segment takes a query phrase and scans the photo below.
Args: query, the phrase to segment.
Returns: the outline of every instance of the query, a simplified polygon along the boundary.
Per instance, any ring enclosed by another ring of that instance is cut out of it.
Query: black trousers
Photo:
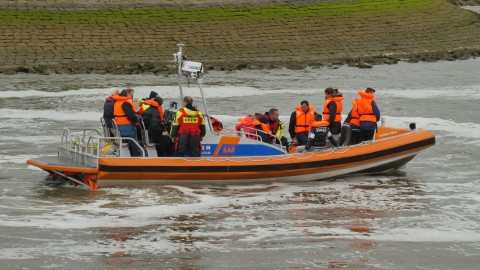
[[[161,136],[159,139],[155,140],[156,146],[157,156],[160,157],[169,157],[173,156],[175,151],[174,146],[174,145],[170,136]]]
[[[306,132],[304,133],[297,133],[296,136],[297,141],[299,145],[305,145],[307,142],[308,137],[308,133]]]
[[[190,158],[191,157],[200,157],[201,155],[201,135],[182,134],[178,136],[178,141],[177,143],[175,156],[181,156],[179,157],[185,156],[185,154],[188,150]]]

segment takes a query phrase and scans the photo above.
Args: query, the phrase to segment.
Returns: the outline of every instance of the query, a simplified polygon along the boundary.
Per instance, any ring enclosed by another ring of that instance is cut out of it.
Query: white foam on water
[[[383,99],[398,98],[423,99],[441,98],[442,99],[458,99],[462,100],[464,99],[469,100],[476,99],[480,99],[480,85],[466,86],[458,85],[460,86],[452,87],[431,88],[425,89],[375,89],[378,91],[376,94]]]
[[[98,121],[100,124],[100,117],[102,116],[102,112],[86,111],[72,111],[67,109],[69,108],[64,108],[64,110],[31,110],[9,109],[0,109],[0,113],[8,113],[8,119],[24,119],[28,120],[35,119],[45,119],[57,121],[70,121],[74,122],[80,119],[83,121]]]
[[[25,164],[25,161],[28,159],[40,157],[37,155],[31,155],[27,154],[23,155],[1,155],[0,153],[0,164],[12,163],[17,164]]]
[[[52,136],[18,136],[14,137],[8,136],[0,136],[0,141],[18,142],[25,143],[40,144],[44,145],[42,144],[60,143],[61,135],[61,131],[58,131],[57,134],[52,134]]]

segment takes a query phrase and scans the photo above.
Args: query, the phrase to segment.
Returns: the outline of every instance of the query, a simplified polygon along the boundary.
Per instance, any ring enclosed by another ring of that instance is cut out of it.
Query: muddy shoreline
[[[279,68],[298,69],[324,66],[334,68],[344,65],[366,69],[379,64],[394,64],[400,61],[410,62],[466,59],[480,56],[480,15],[472,11],[462,9],[446,1],[407,0],[401,1],[393,8],[377,1],[323,0],[275,0],[242,0],[230,1],[226,4],[219,0],[185,1],[166,0],[160,1],[147,0],[139,1],[106,1],[99,4],[93,0],[19,1],[15,2],[0,0],[1,19],[0,32],[4,38],[0,43],[0,73],[9,74],[21,73],[60,74],[115,74],[170,73],[174,70],[171,54],[175,51],[177,42],[185,42],[187,53],[194,60],[202,61],[209,70],[265,69]],[[456,1],[456,4],[476,4],[475,1]]]

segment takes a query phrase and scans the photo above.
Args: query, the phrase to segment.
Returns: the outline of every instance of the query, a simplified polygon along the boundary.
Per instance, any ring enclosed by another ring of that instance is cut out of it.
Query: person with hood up
[[[164,120],[164,112],[162,106],[163,100],[159,95],[152,100],[148,100],[149,107],[143,112],[143,121],[148,132],[149,138],[151,138],[156,145],[155,145],[158,157],[166,157],[173,156],[174,150],[174,146],[167,130]]]
[[[193,101],[192,97],[186,95],[183,100],[183,108],[176,113],[175,119],[172,125],[171,136],[175,142],[175,156],[184,156],[188,150],[190,157],[201,157],[201,140],[206,134],[204,115],[192,105]]]

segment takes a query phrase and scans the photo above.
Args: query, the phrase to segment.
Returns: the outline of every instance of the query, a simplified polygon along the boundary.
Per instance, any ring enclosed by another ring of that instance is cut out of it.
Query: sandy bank
[[[43,0],[15,1],[0,0],[0,45],[0,72],[11,74],[18,72],[53,73],[162,73],[172,71],[171,58],[178,42],[186,42],[189,58],[202,60],[209,69],[303,68],[307,66],[335,66],[345,64],[362,68],[367,68],[374,64],[391,64],[401,61],[427,61],[464,59],[480,55],[480,15],[468,10],[461,9],[445,0],[315,0],[279,0],[275,1],[259,0],[222,1],[218,0],[106,1]]]

